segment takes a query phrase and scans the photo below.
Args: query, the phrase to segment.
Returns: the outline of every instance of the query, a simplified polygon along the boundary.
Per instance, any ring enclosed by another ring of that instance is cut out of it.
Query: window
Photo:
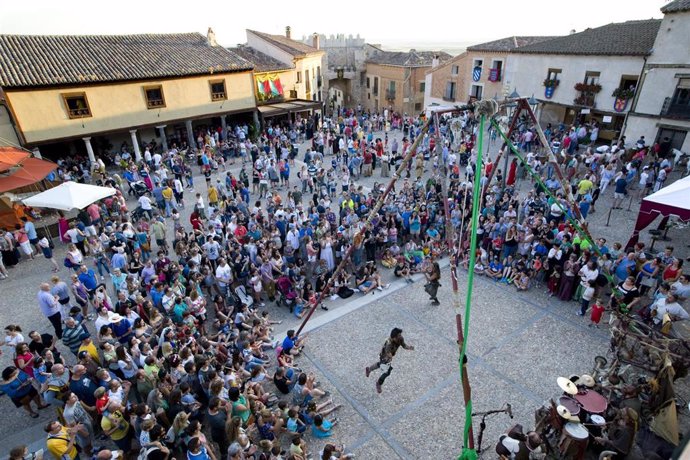
[[[370,87],[370,78],[368,77],[366,77],[366,88],[369,89]]]
[[[297,99],[297,91],[295,90],[290,90],[289,95],[290,98],[293,99]]]
[[[483,99],[482,98],[483,90],[483,86],[479,85],[472,85],[471,88],[470,96],[479,100]]]
[[[316,76],[317,80],[317,85],[320,89],[322,86],[322,80],[321,67],[319,66],[317,66],[317,72]]]
[[[425,89],[425,82],[420,82],[419,85],[419,91],[420,93],[424,93]]]
[[[373,93],[374,97],[378,95],[379,79],[378,77],[374,77]]]
[[[454,101],[455,99],[456,87],[456,83],[454,82],[447,82],[445,91],[443,99],[449,101]]]
[[[394,81],[389,81],[389,91],[394,92],[395,92],[396,88],[396,82]]]
[[[371,94],[369,93],[367,93],[367,99],[370,100],[371,98]]]
[[[306,92],[309,93],[311,92],[311,83],[309,75],[309,70],[305,70],[305,84]]]
[[[390,101],[395,100],[396,98],[396,82],[394,81],[389,81],[388,88],[386,91],[386,99]]]
[[[481,59],[475,59],[473,62],[473,68],[478,67],[480,67],[480,69],[483,65],[483,60]]]
[[[148,110],[151,109],[161,108],[166,106],[161,85],[154,86],[148,86],[144,87],[144,91]]]
[[[415,112],[420,112],[422,109],[422,103],[415,103],[414,108]]]
[[[457,76],[459,73],[459,66],[457,65],[453,65],[451,68],[451,75],[453,76]]]
[[[296,72],[296,74],[297,79],[296,82],[298,83],[302,83],[302,73],[300,71]]]
[[[85,93],[70,93],[62,95],[66,110],[70,119],[84,118],[92,116]]]
[[[547,76],[547,80],[559,80],[562,69],[550,68],[548,70]]]
[[[212,101],[226,100],[227,96],[225,86],[225,80],[218,80],[214,81],[209,81],[210,86],[211,98]]]
[[[587,71],[585,75],[584,83],[587,85],[593,85],[598,84],[600,75],[600,72]]]

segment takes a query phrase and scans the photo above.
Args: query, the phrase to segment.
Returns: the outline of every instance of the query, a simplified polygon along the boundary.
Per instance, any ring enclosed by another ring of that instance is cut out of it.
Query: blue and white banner
[[[480,80],[481,76],[482,69],[481,66],[475,66],[473,70],[473,81],[475,81],[476,82]]]

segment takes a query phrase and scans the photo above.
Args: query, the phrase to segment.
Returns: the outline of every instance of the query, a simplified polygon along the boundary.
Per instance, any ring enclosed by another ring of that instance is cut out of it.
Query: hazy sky
[[[61,0],[30,0],[20,1],[0,0],[0,34],[109,34],[187,32],[197,31],[205,34],[209,26],[214,29],[218,42],[228,47],[246,41],[245,32],[247,28],[278,34],[284,33],[286,24],[291,26],[293,39],[318,32],[328,35],[340,33],[360,35],[372,43],[476,43],[513,35],[563,35],[574,29],[578,31],[612,22],[661,17],[660,8],[667,2],[663,0],[526,0],[520,2],[513,0],[473,1],[430,0],[415,3],[423,8],[407,6],[408,2],[350,0],[341,2],[325,1],[229,0],[216,2],[168,0]]]

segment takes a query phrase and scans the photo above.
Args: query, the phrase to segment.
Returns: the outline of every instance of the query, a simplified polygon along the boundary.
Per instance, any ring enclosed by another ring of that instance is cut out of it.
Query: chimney
[[[285,34],[286,38],[291,39],[291,28],[290,26],[286,26],[285,30]]]
[[[439,56],[438,54],[434,54],[433,56],[432,63],[432,69],[437,67],[439,64]]]
[[[320,49],[320,38],[318,34],[319,33],[314,32],[312,36],[312,45],[316,50]]]
[[[209,26],[207,33],[207,43],[209,46],[214,47],[218,46],[213,29]]]

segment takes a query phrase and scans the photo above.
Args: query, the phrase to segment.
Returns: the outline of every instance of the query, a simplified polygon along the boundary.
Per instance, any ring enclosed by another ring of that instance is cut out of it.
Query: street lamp
[[[511,93],[509,97],[512,99],[516,99],[520,98],[520,96],[516,90],[515,88],[512,93]]]
[[[539,103],[539,101],[535,99],[534,94],[531,94],[533,95],[529,98],[528,103],[532,109],[534,111],[535,111]]]

